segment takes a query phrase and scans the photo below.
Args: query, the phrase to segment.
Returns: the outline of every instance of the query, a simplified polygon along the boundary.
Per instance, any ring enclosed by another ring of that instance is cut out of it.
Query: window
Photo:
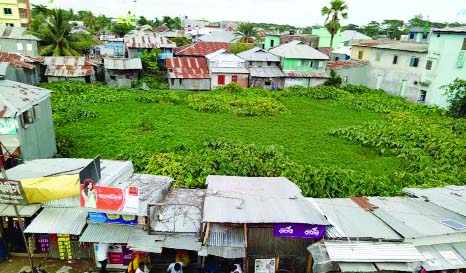
[[[225,75],[218,75],[217,79],[218,83],[218,85],[224,85],[225,83]]]
[[[38,104],[37,104],[33,106],[34,118],[36,120],[38,120],[40,116],[40,108]]]
[[[23,44],[21,43],[17,43],[17,50],[23,50]]]
[[[28,14],[27,13],[27,9],[24,9],[20,8],[19,10],[19,14],[21,18],[27,18]]]
[[[433,61],[432,60],[428,60],[426,63],[426,70],[431,70],[432,68]]]
[[[324,61],[318,61],[318,66],[319,68],[323,68],[324,66]]]
[[[411,59],[410,64],[411,67],[418,67],[419,62],[419,58],[418,57],[414,57],[414,55]]]
[[[171,85],[173,86],[175,83],[175,79],[173,78],[169,79],[171,80]]]
[[[309,67],[314,67],[314,61],[311,60],[309,63]]]
[[[6,23],[6,26],[9,27],[14,27],[14,24],[12,23]]]
[[[238,76],[236,75],[232,75],[231,80],[233,83],[237,83],[238,81]]]
[[[464,38],[462,48],[462,50],[466,50],[466,38]]]
[[[116,80],[116,76],[115,75],[111,75],[110,78],[112,80]]]
[[[378,63],[381,59],[381,53],[376,53],[376,60]]]
[[[423,39],[427,39],[428,37],[428,33],[423,33]]]
[[[27,47],[27,51],[32,51],[33,49],[32,44],[27,44],[26,47]]]
[[[33,123],[34,121],[34,111],[32,107],[31,109],[30,109],[26,111],[21,114],[21,119],[23,127],[24,128],[28,127],[26,126]]]
[[[335,57],[335,60],[333,61],[339,61],[339,57]]]
[[[4,8],[3,10],[5,15],[12,15],[13,13],[12,14],[12,9],[10,8]]]
[[[297,67],[302,66],[302,62],[303,61],[299,60],[297,61],[296,62],[296,66],[299,66]]]
[[[409,39],[411,39],[411,40],[415,38],[415,33],[410,33]]]
[[[421,90],[420,94],[419,101],[424,102],[425,102],[426,96],[427,91],[423,90]]]
[[[273,48],[274,46],[274,40],[271,40],[270,43],[270,47]]]
[[[396,54],[393,59],[393,64],[395,64],[395,66],[398,62],[398,57]]]
[[[272,62],[271,61],[267,61],[267,66],[272,66]]]
[[[358,59],[363,59],[363,51],[359,51],[358,54]]]

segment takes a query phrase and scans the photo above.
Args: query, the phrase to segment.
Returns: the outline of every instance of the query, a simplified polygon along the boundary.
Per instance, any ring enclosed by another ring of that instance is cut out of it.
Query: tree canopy
[[[333,43],[334,37],[341,27],[340,21],[340,17],[345,19],[349,18],[348,17],[347,9],[348,11],[348,5],[342,0],[331,0],[330,6],[324,6],[321,11],[321,15],[326,16],[325,26],[331,35],[330,47],[333,47]]]

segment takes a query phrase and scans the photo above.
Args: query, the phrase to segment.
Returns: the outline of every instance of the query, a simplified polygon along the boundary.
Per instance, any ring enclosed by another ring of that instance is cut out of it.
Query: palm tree
[[[348,5],[342,0],[331,0],[330,7],[324,6],[321,11],[322,15],[327,17],[325,21],[325,26],[331,35],[330,47],[333,47],[333,43],[334,37],[341,27],[340,22],[340,16],[346,20],[348,17],[347,9],[348,11]]]
[[[83,13],[82,19],[84,24],[87,29],[96,29],[98,24],[96,17],[95,17],[91,11],[85,11],[87,12]]]
[[[241,40],[242,42],[251,43],[253,42],[257,34],[257,30],[254,23],[248,22],[243,22],[245,23],[240,23],[237,28],[237,32],[235,32],[235,35],[238,36],[242,37]]]
[[[64,15],[63,10],[60,9],[50,10],[50,14],[47,19],[44,25],[36,31],[31,34],[33,34],[42,40],[43,44],[45,44],[40,50],[40,55],[67,56],[76,56],[80,55],[78,42],[76,37],[70,34],[71,28],[70,24],[65,19]]]

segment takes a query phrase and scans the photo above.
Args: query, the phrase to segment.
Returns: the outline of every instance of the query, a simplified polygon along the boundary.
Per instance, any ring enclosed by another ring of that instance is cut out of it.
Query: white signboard
[[[255,273],[275,273],[275,260],[274,258],[272,259],[256,259],[255,262]]]

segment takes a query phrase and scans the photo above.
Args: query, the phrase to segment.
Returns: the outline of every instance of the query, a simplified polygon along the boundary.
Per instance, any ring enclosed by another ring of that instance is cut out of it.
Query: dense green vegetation
[[[98,154],[104,158],[133,160],[137,171],[172,176],[181,187],[202,187],[208,174],[260,176],[286,176],[300,186],[305,194],[310,196],[387,195],[400,194],[403,187],[438,186],[448,184],[463,184],[466,177],[466,139],[466,121],[447,117],[446,112],[438,108],[406,103],[400,98],[388,96],[382,91],[356,86],[349,86],[342,89],[330,86],[310,88],[294,87],[283,91],[273,92],[260,89],[244,89],[233,84],[210,92],[156,91],[111,89],[104,86],[64,82],[43,85],[53,91],[52,100],[60,153],[62,156],[93,157]]]

